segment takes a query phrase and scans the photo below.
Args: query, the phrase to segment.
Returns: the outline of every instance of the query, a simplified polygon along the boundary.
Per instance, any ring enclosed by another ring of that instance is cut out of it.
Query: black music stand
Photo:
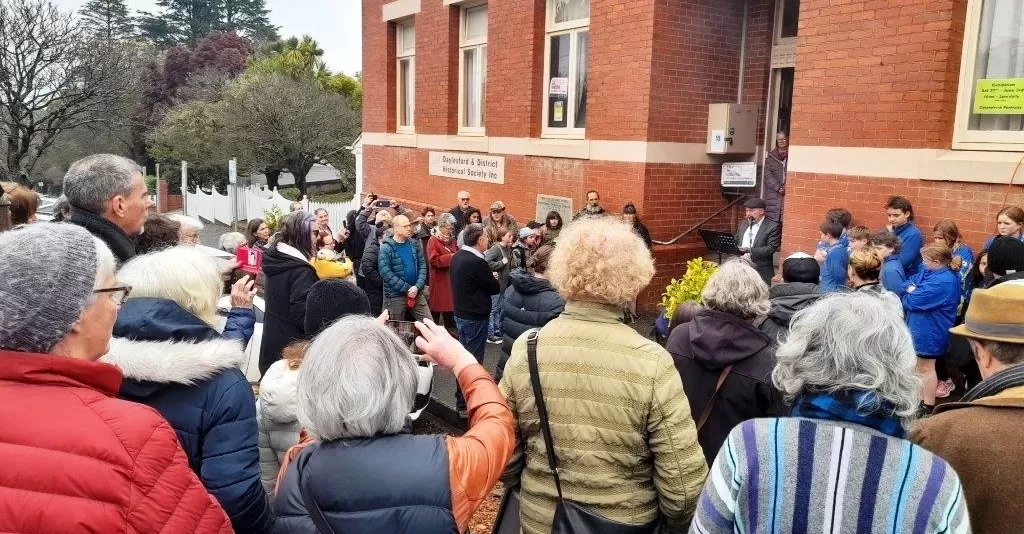
[[[711,230],[699,229],[699,233],[702,239],[709,250],[718,254],[718,263],[721,264],[723,254],[738,256],[743,254],[739,247],[735,237],[732,233]]]

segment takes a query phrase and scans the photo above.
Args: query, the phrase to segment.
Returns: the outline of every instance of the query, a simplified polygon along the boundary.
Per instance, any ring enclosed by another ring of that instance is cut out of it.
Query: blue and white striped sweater
[[[718,454],[701,495],[690,532],[698,534],[745,533],[789,534],[816,533],[832,534],[865,533],[963,534],[971,531],[960,482],[955,472],[944,460],[905,439],[894,438],[864,426],[839,422],[791,417],[776,419],[758,419],[746,421],[735,428]]]

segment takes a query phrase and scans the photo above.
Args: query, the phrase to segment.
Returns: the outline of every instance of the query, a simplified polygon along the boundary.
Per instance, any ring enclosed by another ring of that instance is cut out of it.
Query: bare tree
[[[80,25],[48,0],[0,0],[0,134],[5,140],[5,171],[11,175],[30,175],[37,160],[54,142],[62,131],[82,126],[110,122],[110,117],[103,112],[113,108],[131,92],[138,81],[126,73],[134,73],[139,54],[115,41],[90,40]]]

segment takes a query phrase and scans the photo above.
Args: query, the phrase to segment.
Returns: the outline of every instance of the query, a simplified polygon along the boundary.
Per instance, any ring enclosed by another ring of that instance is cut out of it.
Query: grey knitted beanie
[[[80,226],[62,223],[36,223],[0,233],[0,348],[24,352],[47,353],[66,336],[88,303],[94,288],[97,266],[96,246],[92,235]]]

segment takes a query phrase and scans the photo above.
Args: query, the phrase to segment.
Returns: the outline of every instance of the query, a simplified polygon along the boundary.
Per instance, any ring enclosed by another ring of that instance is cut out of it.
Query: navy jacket
[[[902,260],[898,254],[894,254],[884,258],[881,274],[881,283],[887,290],[897,295],[903,295],[905,286],[908,278],[902,264]]]
[[[921,267],[922,263],[921,250],[924,245],[923,236],[921,232],[912,221],[894,228],[893,232],[901,239],[901,249],[899,255],[902,264],[907,275],[915,275]]]
[[[503,336],[502,351],[510,356],[513,343],[523,334],[530,329],[542,327],[562,313],[565,307],[565,301],[556,291],[548,280],[529,275],[524,271],[515,271],[510,276],[510,284],[504,294],[502,309],[502,324]]]
[[[134,298],[128,300],[119,312],[109,353],[102,360],[120,367],[125,377],[119,396],[124,399],[148,405],[157,410],[173,427],[193,470],[229,516],[236,532],[267,532],[271,519],[270,507],[260,481],[258,435],[254,395],[239,366],[246,358],[239,340],[223,339],[218,332],[172,301],[163,299]]]
[[[310,263],[295,256],[299,254],[294,248],[279,244],[277,249],[271,247],[265,251],[262,266],[262,270],[266,277],[264,328],[259,363],[261,376],[275,362],[280,359],[282,350],[291,343],[297,340],[305,339],[304,324],[305,319],[306,299],[310,288],[318,279],[315,271]],[[291,249],[295,253],[289,254],[282,251]]]
[[[456,534],[458,530],[452,510],[448,455],[443,435],[420,435],[399,434],[368,439],[337,440],[307,446],[288,467],[273,504],[275,521],[272,532],[283,534],[320,534],[310,517],[301,492],[301,482],[306,479],[312,499],[320,509],[334,532],[367,534],[446,533]]]
[[[954,326],[961,296],[959,275],[947,267],[932,271],[924,268],[910,280],[916,287],[913,292],[904,294],[902,300],[906,315],[907,323],[911,333],[917,354],[922,356],[939,357],[947,352],[949,337],[949,329]]]

